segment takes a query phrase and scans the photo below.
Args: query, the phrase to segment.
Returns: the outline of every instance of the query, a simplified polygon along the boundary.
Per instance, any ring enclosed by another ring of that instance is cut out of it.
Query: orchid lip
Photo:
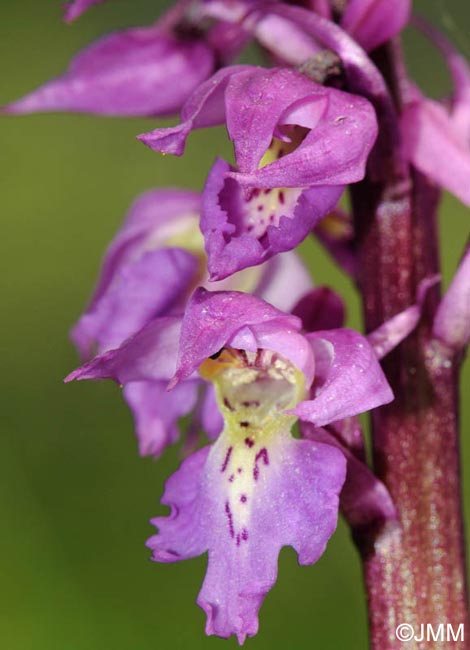
[[[251,351],[229,348],[225,348],[212,358],[207,359],[199,368],[200,375],[205,379],[213,382],[219,407],[225,420],[227,429],[238,439],[241,434],[252,442],[246,446],[252,446],[257,439],[263,439],[281,428],[289,429],[298,417],[286,414],[287,410],[291,409],[305,397],[305,378],[302,372],[283,356],[273,351],[262,349]]]

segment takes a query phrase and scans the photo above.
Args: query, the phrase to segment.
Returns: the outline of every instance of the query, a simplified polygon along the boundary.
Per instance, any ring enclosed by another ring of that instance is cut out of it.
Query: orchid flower
[[[275,68],[269,70],[250,66],[234,66],[223,69],[199,87],[183,108],[181,125],[157,130],[139,137],[143,142],[157,151],[179,155],[183,153],[187,136],[194,129],[226,123],[229,136],[233,142],[237,164],[236,169],[222,160],[217,160],[209,174],[203,194],[201,229],[205,237],[209,272],[212,280],[222,279],[241,269],[258,264],[278,253],[292,249],[303,240],[316,224],[334,208],[347,183],[358,181],[363,177],[367,158],[376,136],[376,118],[372,106],[362,98],[318,85],[301,73],[291,69]]]
[[[113,378],[121,383],[165,377],[176,388],[199,377],[214,385],[218,408],[224,419],[223,431],[212,446],[205,447],[191,455],[169,481],[162,502],[172,507],[172,515],[154,520],[160,532],[149,541],[155,561],[174,561],[209,552],[208,571],[198,601],[208,616],[206,632],[224,637],[235,633],[241,641],[257,632],[257,613],[265,595],[275,582],[277,558],[281,546],[291,545],[297,550],[300,564],[313,564],[323,552],[336,524],[339,493],[344,482],[346,461],[336,447],[291,437],[291,428],[299,418],[318,427],[363,412],[391,400],[393,396],[370,344],[359,334],[345,328],[302,334],[300,318],[283,313],[257,297],[235,292],[208,292],[200,287],[191,299],[181,322],[168,318],[166,324],[153,322],[117,350],[108,352],[74,372],[68,379]],[[181,327],[178,362],[168,337],[172,327]]]
[[[204,7],[207,15],[228,21],[243,23],[261,45],[273,54],[278,61],[297,65],[322,50],[321,44],[303,31],[301,25],[297,25],[286,19],[271,13],[271,5],[259,0],[206,0]],[[335,13],[340,14],[339,23],[344,31],[351,35],[357,43],[368,52],[399,34],[409,20],[412,0],[349,0],[341,13],[338,9],[339,3],[329,0],[310,0],[311,9],[321,17],[331,21]]]
[[[207,616],[206,633],[243,641],[257,632],[260,606],[276,581],[278,555],[283,546],[293,547],[302,566],[321,558],[342,510],[363,561],[373,650],[394,650],[402,627],[464,625],[466,602],[460,490],[458,375],[470,337],[470,256],[468,241],[452,282],[441,299],[436,216],[442,187],[470,206],[470,65],[441,34],[419,19],[412,19],[437,46],[448,66],[454,89],[446,103],[428,99],[408,78],[398,36],[410,19],[411,0],[274,0],[180,0],[153,25],[110,33],[75,56],[64,74],[0,110],[3,115],[66,110],[104,115],[161,117],[181,111],[180,124],[156,128],[137,137],[156,152],[181,156],[193,130],[224,125],[234,150],[233,160],[215,159],[201,193],[176,188],[153,190],[139,196],[106,252],[95,293],[71,333],[84,363],[65,380],[111,379],[119,384],[133,413],[140,454],[158,456],[180,436],[180,417],[191,416],[185,431],[185,460],[167,482],[162,501],[171,511],[152,520],[158,531],[147,542],[155,562],[175,562],[207,553],[207,571],[197,601]],[[365,334],[344,327],[346,305],[330,287],[316,287],[295,249],[310,233],[316,236],[355,285],[363,299]],[[64,20],[71,22],[100,0],[67,1]],[[371,411],[372,461],[369,466],[359,414]],[[263,55],[263,66],[250,63],[249,43]],[[207,437],[197,450],[200,429]],[[347,189],[351,201],[338,203]]]
[[[88,307],[72,330],[72,338],[83,359],[118,347],[127,339],[155,319],[163,326],[170,315],[181,315],[192,292],[197,285],[207,283],[208,278],[205,263],[204,243],[199,227],[200,196],[192,191],[171,189],[148,191],[135,201],[121,229],[111,243],[105,257],[97,287]],[[200,382],[194,381],[167,394],[165,381],[156,377],[153,381],[137,381],[126,385],[123,395],[134,415],[140,454],[158,456],[167,445],[178,439],[177,421],[182,416],[194,411],[193,426],[196,430],[200,424],[211,438],[220,432],[221,418],[210,412],[213,401],[212,389],[208,386],[201,392]],[[227,280],[216,284],[216,288],[246,290],[261,296],[281,309],[289,311],[312,285],[308,272],[295,253],[289,251],[256,268],[239,272]]]
[[[213,72],[215,65],[215,55],[213,49],[202,37],[179,33],[177,26],[163,20],[151,26],[126,29],[103,37],[75,55],[64,74],[48,82],[26,96],[3,107],[2,112],[11,114],[62,111],[117,116],[161,116],[178,112],[192,91]],[[70,21],[77,17],[93,2],[85,1],[71,3],[66,12],[66,19]],[[177,78],[179,83],[172,83]]]
[[[439,48],[451,72],[454,91],[448,108],[437,101],[424,97],[416,88],[411,99],[406,105],[401,119],[404,147],[408,158],[415,167],[439,185],[452,193],[466,205],[470,205],[470,65],[447,40],[444,36],[422,21],[416,23],[429,35]]]

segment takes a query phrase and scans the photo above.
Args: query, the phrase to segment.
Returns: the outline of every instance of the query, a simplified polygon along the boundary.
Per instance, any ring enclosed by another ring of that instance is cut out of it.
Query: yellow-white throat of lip
[[[217,401],[225,421],[225,430],[236,439],[249,439],[254,443],[268,438],[277,431],[284,429],[290,430],[297,418],[284,412],[294,408],[306,395],[304,374],[280,354],[267,350],[260,350],[253,352],[226,348],[215,358],[207,359],[199,369],[200,375],[214,384]]]
[[[305,395],[305,382],[303,373],[278,353],[266,350],[254,352],[226,348],[212,358],[206,360],[199,369],[200,374],[214,384],[219,407],[224,417],[224,429],[212,448],[210,453],[212,473],[209,477],[209,484],[219,486],[219,493],[221,512],[225,525],[222,529],[228,544],[234,544],[237,552],[244,553],[250,544],[253,504],[263,498],[267,481],[273,476],[272,469],[282,454],[283,444],[278,444],[288,436],[297,416],[285,414],[285,410],[292,409]]]

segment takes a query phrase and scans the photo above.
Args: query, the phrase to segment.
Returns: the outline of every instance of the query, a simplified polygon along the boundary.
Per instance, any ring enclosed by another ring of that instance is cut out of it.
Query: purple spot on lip
[[[257,454],[255,458],[255,461],[253,471],[253,476],[255,481],[257,481],[259,477],[259,469],[258,462],[262,460],[265,466],[269,465],[269,460],[268,453],[266,448],[262,448]]]
[[[228,502],[226,502],[225,505],[225,511],[227,516],[230,536],[233,538],[235,533],[234,532],[233,519],[230,507]]]
[[[246,528],[243,528],[241,534],[239,533],[237,533],[236,538],[236,545],[239,546],[240,546],[241,541],[247,541],[248,539],[248,532]]]
[[[265,465],[269,465],[269,461],[267,449],[264,446],[258,453],[255,458],[255,461],[262,459]]]
[[[245,407],[259,407],[260,405],[260,404],[259,400],[246,400],[242,402],[242,405]]]
[[[240,466],[237,470],[238,473],[241,474],[243,470],[242,469]]]
[[[241,495],[240,499],[241,503],[246,503],[247,501],[247,496],[245,495]]]
[[[228,465],[232,451],[232,446],[230,446],[227,451],[223,464],[221,468],[221,473],[223,473],[226,469]]]
[[[253,440],[252,439],[247,437],[247,438],[244,439],[244,442],[247,447],[252,448],[254,445],[255,444]]]
[[[232,406],[229,401],[225,396],[223,402],[223,403],[229,410],[233,412],[235,410],[233,406]]]
[[[233,473],[231,476],[230,474],[229,480],[228,478],[229,482],[233,483],[231,482],[233,482],[235,477],[234,477]]]

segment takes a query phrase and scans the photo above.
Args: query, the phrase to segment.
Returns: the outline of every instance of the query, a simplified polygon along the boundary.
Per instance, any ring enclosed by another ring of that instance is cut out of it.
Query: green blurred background
[[[20,117],[0,119],[1,284],[2,328],[0,411],[4,423],[0,440],[0,562],[2,581],[0,597],[0,645],[9,650],[124,650],[216,648],[224,641],[203,636],[204,615],[194,603],[205,570],[205,557],[169,566],[152,564],[143,543],[152,532],[147,520],[162,510],[158,504],[166,476],[178,466],[178,449],[170,449],[159,463],[137,457],[131,419],[115,385],[106,382],[63,385],[62,379],[78,362],[66,333],[84,307],[96,277],[102,252],[119,225],[129,203],[138,193],[158,185],[182,185],[200,189],[215,154],[229,151],[222,131],[194,135],[184,159],[158,156],[133,139],[136,134],[154,127],[156,122],[66,115]],[[281,553],[279,579],[262,608],[260,634],[247,644],[254,649],[303,647],[365,649],[367,635],[360,566],[343,522],[318,565],[300,569],[290,548]],[[63,70],[72,54],[99,35],[116,28],[150,23],[160,11],[158,0],[118,0],[98,6],[71,27],[62,24],[58,0],[0,0],[0,104],[12,100]],[[445,68],[425,39],[410,31],[405,38],[411,71],[427,91],[437,96],[449,90]],[[444,276],[447,283],[468,232],[468,212],[450,197],[445,197],[441,221]],[[467,0],[421,1],[416,7],[447,28],[469,57],[470,9]],[[318,247],[302,246],[318,283],[330,283],[346,295],[352,326],[360,326],[358,303],[349,281],[336,270]],[[464,460],[467,468],[470,460],[470,411],[468,400],[463,401]],[[466,367],[463,395],[468,395],[469,372]],[[465,494],[470,493],[467,471]]]

